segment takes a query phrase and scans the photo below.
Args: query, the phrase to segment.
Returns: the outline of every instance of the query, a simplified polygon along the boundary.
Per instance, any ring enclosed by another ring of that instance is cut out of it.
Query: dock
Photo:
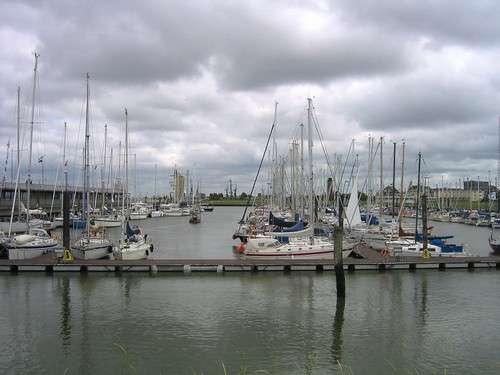
[[[108,259],[94,260],[81,260],[77,259],[67,262],[53,256],[47,255],[38,258],[19,260],[0,259],[0,271],[9,272],[43,271],[50,273],[58,271],[75,272],[180,272],[186,273],[197,272],[244,272],[277,271],[285,272],[298,271],[314,271],[318,272],[334,270],[334,262],[333,258],[323,259],[250,259],[246,258],[206,259],[165,259],[121,260]],[[449,269],[466,269],[487,268],[500,270],[500,256],[441,257],[437,257],[426,259],[418,257],[381,257],[365,258],[344,258],[344,267],[349,273],[358,270],[375,270],[379,271],[400,270],[434,269],[442,271]]]

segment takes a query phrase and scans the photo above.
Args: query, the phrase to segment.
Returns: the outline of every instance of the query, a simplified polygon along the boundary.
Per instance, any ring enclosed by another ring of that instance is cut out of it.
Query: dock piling
[[[438,266],[439,271],[445,271],[446,269],[446,264],[444,263],[439,263]]]

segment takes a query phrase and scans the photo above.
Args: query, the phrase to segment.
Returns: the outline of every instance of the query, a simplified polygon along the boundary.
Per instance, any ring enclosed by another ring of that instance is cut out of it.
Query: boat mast
[[[393,164],[392,187],[392,219],[394,222],[395,210],[395,180],[396,160],[396,142],[393,142]]]
[[[154,195],[153,200],[155,203],[157,192],[157,164],[155,164],[155,170],[154,187]]]
[[[126,203],[126,216],[127,220],[128,220],[130,216],[129,207],[130,201],[128,198],[128,186],[129,181],[128,160],[128,113],[126,107],[125,110],[125,189],[124,202],[127,202]],[[127,198],[127,200],[125,201],[125,195]]]
[[[101,178],[102,198],[102,210],[101,215],[103,214],[105,203],[105,180],[106,168],[107,148],[107,124],[105,124],[104,127],[104,148],[103,165],[101,174]]]
[[[383,211],[384,197],[383,176],[383,137],[380,137],[380,192],[379,213],[379,227],[382,228],[382,219]]]
[[[89,88],[89,73],[86,73],[86,103],[85,126],[85,136],[84,159],[84,185],[85,207],[84,207],[86,226],[86,232],[87,238],[89,237],[90,223],[90,206],[89,201],[90,197],[89,190],[90,177],[89,172],[90,165],[89,150],[89,142],[90,138],[89,125],[89,95],[90,97]]]
[[[496,189],[497,213],[499,213],[500,211],[500,196],[499,191],[500,177],[500,117],[499,115],[498,124],[498,141],[497,160],[497,164]]]
[[[305,202],[304,197],[305,193],[304,168],[304,125],[300,123],[300,196],[301,216],[304,221],[305,219]]]
[[[418,157],[418,162],[417,183],[417,187],[416,202],[416,206],[415,227],[415,241],[417,241],[418,229],[418,224],[419,204],[420,186],[421,158],[421,152],[419,152]]]
[[[403,207],[404,195],[403,191],[404,189],[404,172],[405,152],[405,143],[403,140],[402,145],[402,152],[401,171],[401,175],[400,196],[400,211],[398,216],[399,226],[401,229],[401,216]]]
[[[313,153],[312,130],[312,99],[308,97],[308,111],[307,109],[308,117],[308,148],[309,170],[309,212],[310,220],[311,224],[314,224],[315,219],[314,210],[314,188],[313,181],[314,183],[313,162]]]
[[[17,169],[19,171],[20,167],[20,95],[21,89],[19,85],[17,88],[17,114],[16,118],[17,122]],[[20,220],[21,214],[21,198],[19,193],[18,195],[18,221]],[[17,172],[18,175],[20,173],[18,172]],[[16,184],[17,186],[17,181]]]
[[[32,153],[33,131],[34,125],[35,97],[36,91],[37,73],[38,59],[39,55],[36,51],[34,54],[35,59],[33,80],[32,103],[31,113],[30,130],[30,138],[28,166],[27,177],[27,200],[26,217],[26,221],[27,231],[30,231],[29,223],[30,217],[30,211],[31,179],[32,157]]]

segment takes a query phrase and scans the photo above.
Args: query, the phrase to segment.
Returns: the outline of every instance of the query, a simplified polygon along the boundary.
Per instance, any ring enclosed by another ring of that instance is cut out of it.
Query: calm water
[[[97,274],[55,273],[52,277],[41,273],[0,274],[0,374],[224,374],[223,364],[231,375],[246,369],[246,374],[329,374],[333,373],[376,374],[445,374],[500,374],[498,349],[500,342],[500,272],[493,270],[448,270],[444,272],[419,270],[413,274],[406,271],[377,272],[365,271],[346,275],[348,295],[344,307],[336,302],[334,273],[317,274],[312,272],[273,273],[177,274]],[[175,257],[230,256],[232,224],[228,226],[224,219],[237,217],[241,210],[218,209],[199,226],[188,225],[187,218],[167,218],[144,223],[161,246],[161,255]]]

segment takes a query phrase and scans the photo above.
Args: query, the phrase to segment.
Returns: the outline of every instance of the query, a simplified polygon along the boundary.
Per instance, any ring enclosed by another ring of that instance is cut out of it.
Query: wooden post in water
[[[424,256],[427,250],[428,246],[428,241],[427,220],[427,196],[425,190],[425,185],[424,187],[424,192],[421,197],[422,211],[422,230],[423,246]]]
[[[65,169],[65,188],[63,194],[63,214],[62,212],[63,220],[63,250],[65,251],[70,249],[70,217],[69,213],[70,209],[70,198],[68,188],[68,176],[66,168],[66,164],[64,167]]]
[[[343,238],[343,211],[342,198],[340,198],[339,211],[339,225],[334,228],[334,266],[336,278],[337,299],[341,298],[345,298],[345,278],[343,266],[342,250]]]

